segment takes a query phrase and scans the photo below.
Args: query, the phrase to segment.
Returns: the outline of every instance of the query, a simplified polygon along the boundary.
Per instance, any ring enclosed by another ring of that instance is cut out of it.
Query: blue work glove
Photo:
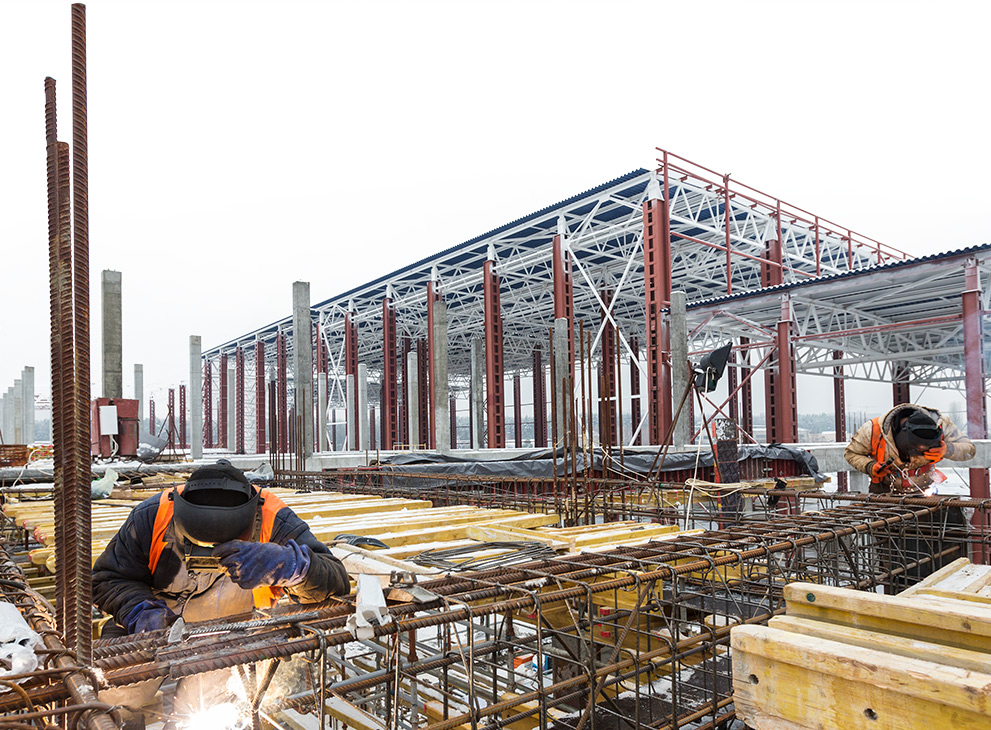
[[[217,546],[213,551],[214,556],[220,558],[220,565],[226,569],[233,582],[242,588],[253,589],[262,586],[292,586],[304,581],[310,565],[311,557],[309,550],[306,546],[299,546],[291,539],[284,545],[233,540]]]
[[[175,621],[177,617],[163,600],[144,600],[130,610],[124,618],[125,627],[129,634],[143,633],[167,628]]]

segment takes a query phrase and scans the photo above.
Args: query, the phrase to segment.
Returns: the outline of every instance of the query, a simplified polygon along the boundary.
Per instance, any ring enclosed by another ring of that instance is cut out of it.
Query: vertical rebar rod
[[[72,6],[73,163],[73,253],[75,320],[75,367],[77,422],[76,466],[77,474],[75,514],[76,523],[75,586],[68,587],[75,592],[76,601],[74,622],[77,629],[74,648],[78,663],[86,666],[92,663],[91,605],[92,599],[91,574],[90,433],[89,419],[90,381],[88,192],[87,94],[85,5],[75,2]]]

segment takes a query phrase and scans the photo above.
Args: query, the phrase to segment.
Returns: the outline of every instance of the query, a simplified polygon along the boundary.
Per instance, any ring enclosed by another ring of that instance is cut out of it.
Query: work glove
[[[941,437],[939,445],[924,452],[924,457],[929,461],[934,463],[940,461],[945,455],[947,451],[947,447],[944,439]]]
[[[870,475],[876,479],[880,479],[891,473],[891,463],[889,462],[881,463],[883,462],[874,461],[871,466],[870,471]]]
[[[164,601],[156,599],[142,601],[128,612],[123,622],[129,634],[144,633],[168,628],[177,618]]]
[[[292,586],[304,581],[310,565],[311,557],[309,550],[305,545],[301,546],[290,540],[284,545],[233,540],[217,546],[213,551],[214,556],[220,558],[220,565],[226,569],[233,582],[242,588],[253,589],[262,586]]]

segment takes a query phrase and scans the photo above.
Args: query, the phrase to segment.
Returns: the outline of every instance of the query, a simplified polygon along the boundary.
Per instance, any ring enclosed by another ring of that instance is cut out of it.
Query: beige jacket
[[[906,409],[914,409],[928,413],[942,429],[944,441],[947,448],[944,458],[956,461],[965,461],[973,458],[977,449],[970,439],[963,435],[950,419],[934,409],[914,404],[901,404],[891,409],[881,417],[881,428],[885,443],[885,461],[891,460],[896,467],[903,470],[916,469],[931,463],[922,455],[913,456],[907,461],[902,460],[894,443],[893,426],[900,412]],[[860,472],[870,475],[875,458],[872,448],[873,425],[871,420],[861,426],[851,440],[845,451],[845,457],[848,463]],[[878,483],[871,482],[871,492],[889,492],[895,479],[895,475],[887,475]]]

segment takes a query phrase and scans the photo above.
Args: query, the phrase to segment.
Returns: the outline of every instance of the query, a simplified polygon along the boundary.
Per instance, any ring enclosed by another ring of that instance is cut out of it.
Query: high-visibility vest
[[[883,435],[880,416],[872,419],[872,437],[871,442],[873,458],[879,463],[885,463],[886,441]],[[919,467],[913,468],[897,468],[895,472],[895,479],[900,481],[902,489],[911,489],[917,485],[909,479],[931,471],[934,467],[934,463],[927,463]],[[872,475],[871,482],[875,484],[880,484],[882,480]]]
[[[163,491],[160,496],[158,508],[153,528],[152,539],[149,554],[149,570],[153,575],[166,544],[166,532],[172,521],[174,509],[174,503],[170,496],[170,491]],[[270,541],[276,515],[282,508],[287,506],[279,497],[266,489],[260,489],[261,509],[261,521],[260,532],[257,541],[263,543]],[[267,608],[273,605],[283,593],[280,587],[261,586],[252,590],[255,606],[259,608]],[[183,487],[179,487],[175,490],[178,495],[183,491]]]

